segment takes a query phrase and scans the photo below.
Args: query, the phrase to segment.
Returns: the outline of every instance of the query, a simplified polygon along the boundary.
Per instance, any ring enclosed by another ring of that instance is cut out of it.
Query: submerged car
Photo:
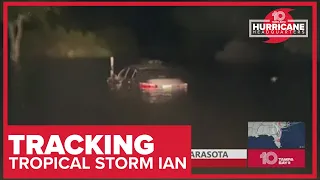
[[[113,69],[110,77],[108,78],[107,83],[111,91],[115,93],[115,96],[118,96],[126,98],[133,98],[138,101],[141,100],[148,103],[159,103],[168,102],[171,100],[182,98],[187,94],[188,88],[188,84],[181,79],[175,69],[171,67],[163,65],[162,61],[152,60],[145,63],[137,64],[126,67],[120,71],[117,75],[113,74]],[[114,63],[111,63],[112,68]]]

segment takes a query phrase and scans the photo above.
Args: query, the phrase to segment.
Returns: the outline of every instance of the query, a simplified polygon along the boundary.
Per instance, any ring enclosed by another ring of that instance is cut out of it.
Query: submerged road
[[[29,72],[24,77],[25,86],[20,92],[20,97],[24,99],[23,105],[18,101],[17,89],[11,89],[9,124],[91,124],[98,125],[123,124],[148,124],[152,125],[163,124],[187,124],[192,125],[193,141],[193,148],[246,148],[247,142],[247,121],[303,121],[307,122],[307,128],[311,128],[311,71],[307,65],[302,71],[300,64],[291,68],[300,67],[299,71],[292,69],[279,74],[279,81],[273,85],[269,80],[269,73],[264,74],[260,69],[227,68],[211,74],[190,72],[189,95],[186,101],[160,105],[148,105],[125,101],[114,100],[108,92],[105,79],[108,74],[108,69],[105,61],[94,61],[83,60],[70,62],[52,62]],[[311,131],[307,130],[309,138]]]

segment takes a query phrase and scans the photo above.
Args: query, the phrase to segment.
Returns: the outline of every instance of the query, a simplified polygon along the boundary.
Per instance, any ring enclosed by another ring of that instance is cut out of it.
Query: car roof
[[[162,65],[154,64],[135,64],[137,65],[132,65],[128,67],[131,68],[136,69],[141,71],[142,70],[165,70],[169,68],[167,67]]]

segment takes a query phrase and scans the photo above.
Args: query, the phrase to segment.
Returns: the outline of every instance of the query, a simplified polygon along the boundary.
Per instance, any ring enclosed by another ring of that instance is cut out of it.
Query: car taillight
[[[140,83],[140,89],[145,90],[152,90],[157,88],[158,86],[154,84],[146,83]]]
[[[188,84],[186,83],[183,84],[179,87],[186,89],[188,88]]]
[[[186,91],[188,90],[188,84],[186,83],[184,83],[180,85],[180,88]]]

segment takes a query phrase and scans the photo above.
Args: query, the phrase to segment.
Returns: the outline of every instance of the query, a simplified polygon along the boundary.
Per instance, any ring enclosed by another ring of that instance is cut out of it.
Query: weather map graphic
[[[261,148],[272,149],[282,148],[283,149],[293,149],[305,148],[305,124],[302,122],[248,122],[248,149],[257,149]]]

